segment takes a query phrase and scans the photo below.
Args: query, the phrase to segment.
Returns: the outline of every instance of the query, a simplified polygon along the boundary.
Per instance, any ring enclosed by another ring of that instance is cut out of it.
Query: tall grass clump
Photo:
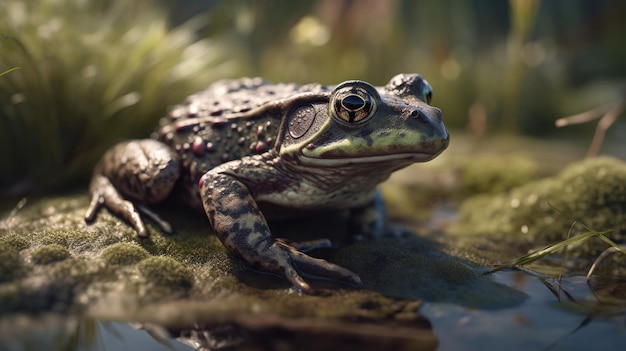
[[[103,151],[114,142],[127,138],[148,136],[158,118],[165,113],[167,106],[181,101],[186,96],[227,73],[218,47],[206,39],[198,39],[195,34],[199,27],[198,21],[191,21],[173,29],[169,27],[165,12],[158,7],[156,1],[98,0],[1,0],[0,5],[0,72],[20,67],[0,77],[0,197],[50,190],[84,178]]]

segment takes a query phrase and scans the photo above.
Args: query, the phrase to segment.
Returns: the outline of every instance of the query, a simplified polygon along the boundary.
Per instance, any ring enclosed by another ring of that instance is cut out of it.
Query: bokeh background
[[[270,81],[335,84],[348,79],[361,79],[382,86],[397,72],[421,72],[434,88],[433,104],[441,108],[452,135],[469,135],[475,139],[506,135],[559,140],[585,146],[590,143],[596,127],[596,121],[557,129],[554,124],[558,118],[593,110],[600,115],[614,107],[618,117],[622,115],[625,93],[626,59],[626,2],[618,0],[331,0],[309,1],[269,0],[194,0],[1,0],[0,11],[0,101],[0,197],[5,199],[75,187],[85,188],[90,170],[104,150],[118,140],[148,136],[167,108],[217,79],[259,75]],[[608,128],[606,143],[622,148],[626,136],[623,117]]]

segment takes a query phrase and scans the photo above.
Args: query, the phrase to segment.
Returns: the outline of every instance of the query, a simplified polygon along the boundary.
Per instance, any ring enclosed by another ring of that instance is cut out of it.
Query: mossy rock
[[[607,235],[617,242],[625,242],[626,236],[626,163],[618,159],[607,157],[579,161],[571,165],[555,176],[532,182],[500,195],[480,195],[467,199],[462,205],[459,215],[459,220],[450,228],[450,232],[457,235],[486,235],[504,238],[514,238],[537,245],[543,245],[563,240],[568,237],[587,230],[585,226],[597,231],[610,231]],[[581,255],[597,255],[607,247],[600,239],[586,241],[577,247],[569,247]],[[576,222],[585,224],[572,226]]]
[[[25,268],[23,264],[23,261],[18,250],[15,247],[5,242],[0,244],[0,283],[10,281],[20,276],[25,272]]]
[[[426,323],[418,311],[423,299],[436,301],[442,291],[461,292],[446,295],[444,301],[465,306],[505,307],[521,303],[525,298],[479,274],[480,269],[441,252],[434,246],[416,236],[400,240],[369,241],[345,246],[339,250],[321,251],[313,254],[352,269],[364,279],[365,287],[361,290],[322,280],[308,279],[319,294],[306,295],[293,289],[286,280],[250,270],[228,253],[212,231],[204,215],[165,208],[154,209],[174,225],[176,234],[166,236],[148,221],[150,236],[142,239],[125,223],[103,209],[94,224],[88,225],[82,220],[88,204],[87,193],[30,202],[8,221],[0,223],[0,260],[0,314],[51,312],[74,315],[87,314],[98,319],[137,320],[156,323],[180,331],[195,323],[216,327],[233,322],[251,333],[279,332],[283,335],[309,335],[312,330],[322,330],[337,337],[359,340],[359,345],[377,345],[400,341],[408,345],[424,342],[432,347],[437,342],[431,332],[421,330]],[[300,233],[304,225],[311,234],[343,232],[340,225],[332,220],[315,220],[320,228],[308,227],[301,219],[274,225],[275,233]],[[513,296],[513,299],[498,299],[492,295]],[[370,328],[373,333],[359,333],[360,328]],[[387,262],[372,267],[371,262]],[[332,228],[320,229],[325,224]],[[482,296],[482,301],[471,297]]]
[[[145,279],[147,284],[163,288],[169,288],[173,290],[180,289],[186,290],[190,288],[193,282],[193,276],[190,270],[174,259],[169,257],[150,257],[140,262],[137,266],[138,269]]]
[[[55,243],[50,245],[44,245],[39,247],[32,252],[31,257],[32,261],[36,264],[45,265],[65,260],[71,256],[70,252],[64,247]]]
[[[460,176],[461,181],[459,193],[465,196],[484,193],[491,194],[496,194],[504,192],[527,183],[538,178],[539,172],[539,167],[537,163],[528,158],[519,156],[510,156],[506,157],[502,156],[491,155],[489,156],[479,156],[466,163],[462,168]]]
[[[11,247],[15,250],[20,251],[29,247],[30,243],[23,237],[19,235],[13,234],[10,234],[6,235],[0,236],[0,245],[3,246]]]
[[[145,249],[138,245],[133,243],[116,243],[102,250],[101,256],[108,266],[128,266],[133,265],[149,257],[150,255]]]

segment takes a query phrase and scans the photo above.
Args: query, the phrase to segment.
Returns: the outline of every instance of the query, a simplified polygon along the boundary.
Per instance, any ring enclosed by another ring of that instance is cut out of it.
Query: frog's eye
[[[427,103],[428,105],[431,102],[433,93],[432,88],[425,79],[423,82],[424,84],[422,89],[421,100]]]
[[[342,122],[355,123],[362,122],[375,113],[377,102],[379,98],[375,88],[366,83],[357,81],[343,83],[337,87],[331,99],[330,106],[333,115],[339,118]]]

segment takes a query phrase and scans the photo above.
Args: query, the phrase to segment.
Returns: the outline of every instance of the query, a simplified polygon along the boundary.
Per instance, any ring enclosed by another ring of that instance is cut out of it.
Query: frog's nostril
[[[418,110],[415,110],[411,111],[411,116],[412,118],[416,118],[419,117],[420,113]]]

